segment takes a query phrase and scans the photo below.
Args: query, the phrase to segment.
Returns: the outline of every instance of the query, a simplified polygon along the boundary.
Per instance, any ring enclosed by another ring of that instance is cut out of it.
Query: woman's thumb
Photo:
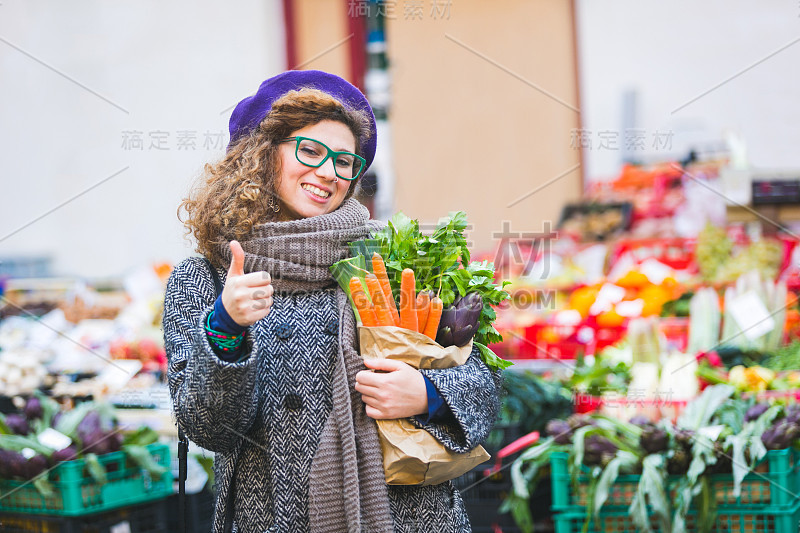
[[[244,252],[239,242],[235,240],[230,242],[230,248],[232,257],[230,266],[228,272],[228,277],[244,275],[243,266],[244,268]]]

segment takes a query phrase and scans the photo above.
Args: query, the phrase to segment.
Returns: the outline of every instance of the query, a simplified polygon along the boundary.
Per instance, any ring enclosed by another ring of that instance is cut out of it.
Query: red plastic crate
[[[519,357],[523,359],[574,359],[580,354],[589,355],[594,353],[594,339],[587,343],[581,342],[578,337],[578,332],[582,325],[570,326],[540,323],[528,326],[525,331],[525,342],[521,344]]]
[[[637,262],[652,258],[676,270],[692,269],[695,267],[694,254],[696,243],[695,239],[681,238],[622,240],[618,242],[611,255],[611,266],[626,253],[630,253]]]

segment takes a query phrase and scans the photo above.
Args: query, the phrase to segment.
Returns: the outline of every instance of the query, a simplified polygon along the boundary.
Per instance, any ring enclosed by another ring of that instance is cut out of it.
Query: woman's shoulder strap
[[[204,257],[203,258],[211,274],[214,283],[216,296],[219,296],[223,290],[223,286],[218,273],[216,269],[208,258]]]

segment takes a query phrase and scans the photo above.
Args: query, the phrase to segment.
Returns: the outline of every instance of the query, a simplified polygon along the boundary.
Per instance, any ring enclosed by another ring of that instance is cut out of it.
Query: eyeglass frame
[[[335,175],[339,178],[348,181],[354,181],[362,175],[366,164],[366,159],[354,153],[346,151],[334,151],[322,142],[312,138],[300,136],[296,136],[282,139],[279,143],[284,143],[292,141],[296,141],[295,154],[297,161],[306,166],[313,168],[318,168],[325,164],[328,159],[332,158]],[[327,154],[318,165],[312,165],[301,160],[298,154],[301,140],[307,140],[315,142],[322,146],[327,150]],[[349,178],[343,176],[339,174],[335,164],[336,158],[340,155],[348,155],[354,157],[362,162],[361,167],[357,175]]]

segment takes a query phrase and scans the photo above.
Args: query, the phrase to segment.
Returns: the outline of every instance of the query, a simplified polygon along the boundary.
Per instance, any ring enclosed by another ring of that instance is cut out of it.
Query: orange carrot
[[[416,307],[418,322],[418,328],[420,332],[424,332],[430,309],[430,291],[420,291],[416,299]]]
[[[435,341],[443,309],[443,305],[442,301],[438,296],[434,296],[431,300],[430,305],[430,310],[427,322],[425,327],[424,334]]]
[[[396,304],[395,303],[386,268],[384,261],[381,255],[376,252],[373,253],[372,261],[373,272],[379,280],[382,291],[384,295],[394,322],[394,325],[399,326],[400,324],[400,320]]]
[[[374,274],[368,274],[365,278],[367,283],[367,287],[372,300],[373,306],[376,314],[377,320],[379,326],[393,326],[394,322],[388,307],[385,297],[380,286],[380,283]]]
[[[378,325],[377,317],[373,306],[367,297],[363,289],[361,282],[358,277],[354,276],[349,282],[349,286],[353,302],[357,309],[363,326],[372,327]]]
[[[418,320],[415,307],[416,297],[414,270],[407,268],[403,270],[401,277],[400,304],[400,327],[415,331],[419,331],[418,326]]]

